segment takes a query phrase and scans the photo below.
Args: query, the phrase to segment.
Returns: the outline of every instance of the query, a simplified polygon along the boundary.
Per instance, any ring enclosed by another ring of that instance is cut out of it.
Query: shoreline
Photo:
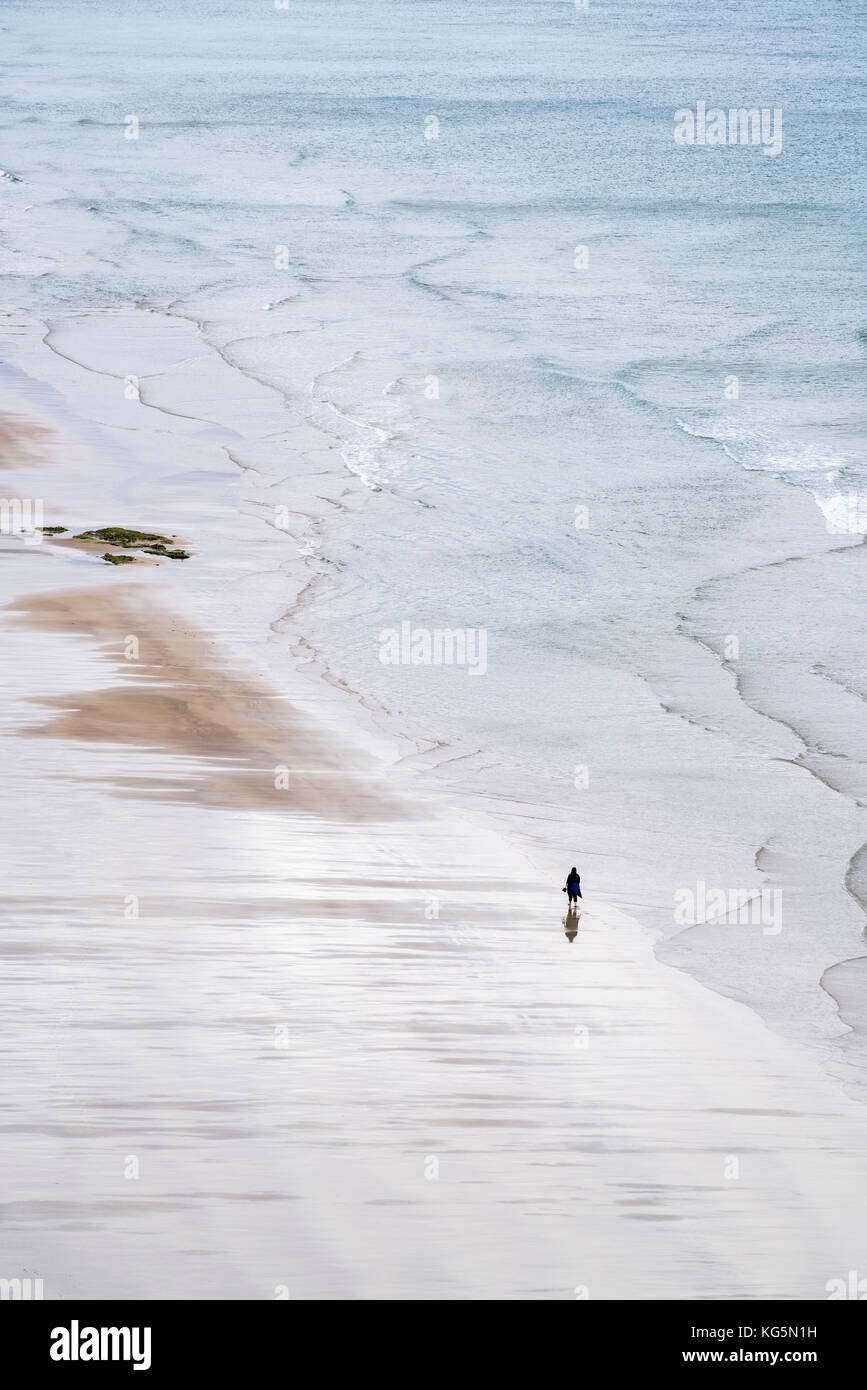
[[[155,308],[145,314],[113,312],[100,353],[108,355],[122,334],[147,330],[137,350],[150,355],[154,386],[142,384],[139,400],[121,402],[106,396],[103,368],[84,368],[75,356],[52,347],[52,360],[73,376],[57,385],[75,393],[76,409],[101,420],[98,438],[81,431],[100,488],[109,485],[124,524],[176,529],[203,545],[197,563],[170,577],[171,590],[200,628],[222,624],[218,634],[229,649],[244,653],[250,668],[340,738],[347,737],[386,767],[431,771],[441,792],[515,835],[543,877],[559,873],[551,842],[538,828],[561,823],[563,806],[536,802],[520,788],[477,778],[474,769],[485,762],[472,747],[425,735],[426,719],[406,718],[332,669],[303,618],[310,603],[327,606],[341,571],[317,552],[331,518],[363,525],[368,488],[345,472],[338,449],[322,454],[322,470],[312,469],[313,451],[277,484],[262,452],[264,440],[285,445],[293,430],[273,433],[290,400],[280,387],[232,361],[204,333],[200,295],[170,305],[167,317]],[[757,966],[766,985],[775,986],[776,962],[753,941],[741,940],[733,954],[718,938],[705,947],[703,927],[691,927],[687,950],[658,902],[650,912],[642,894],[639,858],[625,893],[620,877],[630,847],[604,831],[618,823],[610,801],[596,820],[575,808],[576,822],[566,827],[596,874],[596,900],[636,905],[658,936],[659,959],[687,971],[718,992],[745,1002],[775,1027],[798,1040],[806,1020],[832,1071],[844,1068],[847,1085],[863,1088],[861,1029],[852,1047],[845,1040],[856,1012],[849,987],[845,1022],[835,995],[819,982],[843,960],[851,960],[864,932],[839,909],[838,939],[813,947],[807,919],[796,926],[813,973],[793,981],[800,991],[797,1009],[751,987]],[[159,398],[170,366],[165,336],[189,359],[199,339],[218,355],[220,369],[242,377],[241,396],[233,405],[252,411],[254,441],[239,447],[206,360],[181,386],[190,396],[179,415],[176,384],[171,399]],[[716,721],[700,710],[709,680],[702,659],[715,668],[719,658],[707,648],[687,674],[686,689],[693,702],[672,698],[651,671],[641,673],[639,736],[654,735],[657,708],[698,727],[712,728]],[[780,765],[797,764],[802,748],[792,727],[747,703],[738,688],[737,709],[726,710],[722,724],[743,725],[747,746],[757,735],[749,720],[773,727],[767,746]],[[714,845],[709,867],[724,882],[778,882],[774,869],[760,870],[748,841],[742,846]],[[177,486],[161,455],[167,447],[196,448],[196,468]],[[122,483],[105,467],[118,440],[135,431],[136,457],[124,458]],[[116,517],[77,502],[75,527],[118,521]],[[287,523],[275,525],[277,498],[293,497]],[[822,865],[822,892],[830,892],[835,870]],[[171,430],[149,434],[154,410]],[[218,474],[205,464],[222,452],[226,471]],[[778,794],[798,795],[796,788],[781,781]],[[203,518],[201,480],[211,494]],[[796,900],[805,883],[795,880],[789,890]],[[71,499],[56,512],[62,521],[70,513]],[[142,483],[131,489],[130,480],[141,467]],[[845,896],[853,906],[858,902],[847,883]],[[29,349],[20,360],[36,366]],[[688,631],[684,639],[703,649]],[[648,851],[647,836],[637,846]]]
[[[822,1297],[826,1281],[857,1265],[867,1223],[856,1217],[867,1115],[824,1074],[817,1055],[770,1032],[755,1013],[655,959],[651,931],[602,902],[585,907],[575,942],[564,941],[560,906],[497,828],[466,817],[413,774],[334,741],[333,730],[256,678],[221,636],[195,630],[155,569],[121,576],[59,546],[40,569],[42,588],[0,609],[10,668],[21,642],[37,687],[20,687],[6,739],[18,815],[2,947],[12,980],[1,1023],[22,1059],[21,1090],[11,1109],[6,1192],[7,1260],[44,1278],[46,1297],[271,1297],[277,1284],[302,1297],[571,1299],[585,1285],[593,1298]],[[283,792],[267,784],[284,749],[306,768]],[[126,661],[123,643],[137,636],[140,661]],[[34,991],[31,961],[50,983]],[[64,1198],[54,1196],[56,1171],[64,1172]]]

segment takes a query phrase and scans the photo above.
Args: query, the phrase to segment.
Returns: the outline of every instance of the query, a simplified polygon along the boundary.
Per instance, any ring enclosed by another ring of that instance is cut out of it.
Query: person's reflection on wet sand
[[[573,942],[577,934],[580,917],[579,913],[574,908],[570,907],[563,919],[563,923],[567,940]]]

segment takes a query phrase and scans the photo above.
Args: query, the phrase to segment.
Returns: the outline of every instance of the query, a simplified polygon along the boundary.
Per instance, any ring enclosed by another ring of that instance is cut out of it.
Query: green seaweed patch
[[[106,527],[85,531],[72,538],[77,541],[91,543],[107,543],[120,549],[135,549],[142,553],[158,557],[180,560],[191,558],[191,553],[177,547],[177,537],[118,527]],[[103,558],[113,563],[132,563],[131,557],[110,557],[104,554]]]
[[[178,548],[168,550],[165,544],[159,544],[157,545],[140,547],[143,553],[152,555],[163,558],[168,558],[184,560],[190,558],[190,553]]]
[[[43,526],[41,529],[44,535],[55,535],[65,533],[67,529],[66,527],[58,526]]]
[[[106,562],[113,565],[134,564],[136,559],[132,556],[121,554],[114,554],[107,552],[103,554],[102,559]]]
[[[170,545],[175,537],[168,537],[158,534],[117,527],[107,527],[83,532],[75,536],[74,539],[87,542],[102,542],[124,548],[140,548],[142,543]]]

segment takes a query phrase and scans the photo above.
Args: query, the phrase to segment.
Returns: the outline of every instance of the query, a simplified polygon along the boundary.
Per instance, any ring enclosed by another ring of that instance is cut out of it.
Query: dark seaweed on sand
[[[123,549],[136,549],[159,557],[183,560],[190,558],[190,553],[178,548],[171,548],[175,538],[121,527],[107,527],[83,532],[73,538],[78,541],[107,543]],[[133,556],[113,556],[107,553],[102,558],[110,563],[133,563]]]

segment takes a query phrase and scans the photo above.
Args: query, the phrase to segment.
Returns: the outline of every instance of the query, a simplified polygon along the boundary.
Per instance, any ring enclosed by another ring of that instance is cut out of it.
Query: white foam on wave
[[[402,427],[406,428],[408,413],[406,404],[392,395],[394,380],[390,378],[369,406],[363,407],[357,398],[363,394],[370,400],[369,389],[365,390],[364,373],[356,370],[366,365],[354,353],[330,371],[319,375],[313,384],[312,393],[339,422],[336,431],[341,439],[341,457],[346,469],[372,491],[379,491],[400,474],[407,461],[403,452],[395,447],[399,441]],[[345,373],[354,371],[351,401],[340,399],[347,392],[339,392],[339,383]],[[327,391],[321,387],[326,378],[330,379]]]
[[[858,466],[857,462],[829,448],[803,440],[787,438],[772,430],[745,427],[740,421],[725,419],[697,427],[676,416],[677,426],[687,435],[718,442],[728,457],[748,471],[766,472],[808,486],[810,493],[824,517],[829,534],[864,534],[867,530],[867,492],[854,490],[841,491],[841,475],[850,473]]]
[[[844,494],[838,493],[825,497],[814,491],[813,495],[826,520],[826,528],[830,534],[864,535],[867,531],[867,493],[852,491]]]
[[[783,438],[772,431],[747,428],[739,421],[722,420],[705,427],[694,426],[676,416],[676,424],[686,434],[720,443],[728,455],[746,468],[771,472],[834,472],[846,466],[848,460],[831,450],[821,449],[804,441]]]

